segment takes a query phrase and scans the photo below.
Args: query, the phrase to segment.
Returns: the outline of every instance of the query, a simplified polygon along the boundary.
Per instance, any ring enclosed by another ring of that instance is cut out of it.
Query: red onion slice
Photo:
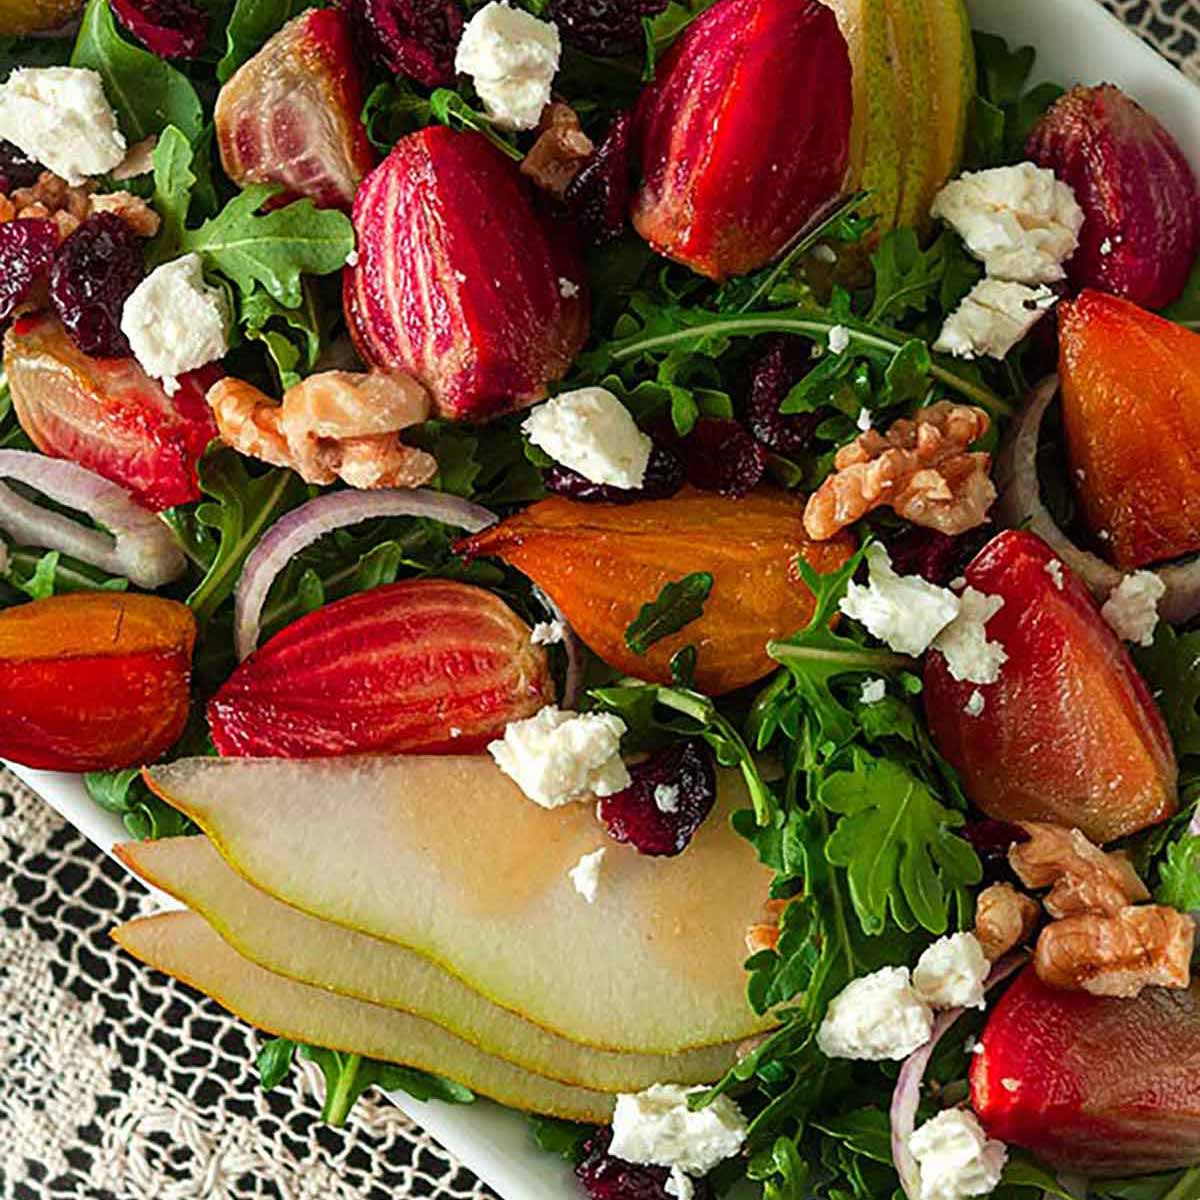
[[[240,662],[253,652],[258,643],[262,610],[274,579],[299,552],[332,531],[371,519],[406,516],[428,518],[474,533],[494,524],[498,518],[486,508],[447,494],[426,489],[383,489],[366,492],[347,490],[322,495],[282,516],[268,531],[247,557],[236,588],[234,628],[236,653]]]
[[[564,630],[563,645],[567,662],[561,705],[564,710],[573,710],[578,702],[581,694],[583,678],[583,648],[581,640],[556,602],[536,584],[533,589],[536,598],[540,601]]]
[[[966,1010],[961,1007],[943,1011],[935,1020],[930,1040],[903,1062],[894,1090],[890,1111],[893,1162],[908,1200],[920,1200],[920,1177],[918,1165],[909,1148],[909,1139],[914,1131],[922,1084],[928,1065],[939,1042]],[[1012,975],[1028,961],[1028,953],[1019,950],[1003,958],[994,964],[985,983],[985,991],[993,989]]]
[[[124,488],[73,462],[26,451],[0,450],[0,478],[17,481],[72,509],[85,513],[104,528],[92,529],[63,514],[46,510],[0,482],[0,526],[20,544],[59,551],[114,575],[123,576],[138,587],[153,590],[183,575],[187,562],[168,528],[156,515],[139,504]]]
[[[996,511],[1001,524],[1011,528],[1027,528],[1042,538],[1087,585],[1098,603],[1103,603],[1125,574],[1096,555],[1076,545],[1058,526],[1042,501],[1036,462],[1042,424],[1047,410],[1059,391],[1059,378],[1051,375],[1035,387],[1008,432],[997,461],[997,481],[1001,494]],[[1172,623],[1186,621],[1200,613],[1200,555],[1190,561],[1153,570],[1167,588],[1158,605],[1160,617]]]

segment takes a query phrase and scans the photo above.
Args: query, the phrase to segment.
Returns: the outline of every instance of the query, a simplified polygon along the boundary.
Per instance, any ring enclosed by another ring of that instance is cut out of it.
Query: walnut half
[[[1028,941],[1036,929],[1040,914],[1039,906],[1032,898],[1019,892],[1008,883],[990,885],[979,894],[976,904],[975,933],[988,960],[994,962],[1019,945]]]

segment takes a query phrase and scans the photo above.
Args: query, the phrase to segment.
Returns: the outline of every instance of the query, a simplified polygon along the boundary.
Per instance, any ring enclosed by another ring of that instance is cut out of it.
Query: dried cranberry
[[[939,586],[946,586],[961,573],[967,564],[990,538],[990,527],[986,525],[965,534],[953,536],[922,527],[911,526],[894,538],[887,539],[887,547],[895,570],[902,575],[918,575]]]
[[[642,18],[658,15],[666,9],[668,0],[550,0],[550,15],[559,29],[564,41],[589,54],[600,57],[615,57],[631,52],[644,44]]]
[[[28,296],[34,284],[49,271],[58,243],[58,231],[54,221],[47,219],[19,219],[0,224],[0,324],[8,321],[18,304]]]
[[[626,113],[619,117],[568,187],[565,199],[584,238],[591,244],[601,245],[620,236],[624,232],[632,191],[630,138],[633,115]]]
[[[0,139],[0,192],[7,194],[18,189],[32,187],[43,170],[42,166],[30,158],[13,143]]]
[[[1030,835],[1018,825],[990,819],[982,819],[967,824],[962,831],[962,835],[974,848],[982,863],[985,883],[1018,882],[1008,863],[1008,853],[1013,845],[1023,844],[1030,840]]]
[[[600,1127],[584,1145],[584,1156],[575,1169],[575,1174],[591,1200],[672,1200],[666,1188],[671,1172],[665,1167],[634,1165],[617,1158],[609,1153],[613,1131],[608,1127]],[[713,1192],[707,1180],[694,1180],[694,1200],[712,1200]]]
[[[599,800],[598,813],[610,836],[619,842],[633,844],[642,855],[673,856],[682,852],[712,809],[716,796],[716,774],[712,755],[705,743],[697,739],[686,739],[676,743],[645,761],[630,767],[631,783],[625,790]]]
[[[129,224],[113,213],[101,211],[89,218],[59,246],[51,271],[50,298],[54,308],[72,340],[85,354],[101,357],[125,356],[130,353],[129,343],[120,328],[121,315],[126,301],[145,274],[142,240]]]
[[[765,451],[737,421],[707,418],[699,420],[683,444],[686,456],[687,481],[695,487],[733,497],[743,496],[758,484],[766,470],[767,456]]]
[[[454,57],[463,26],[463,12],[457,0],[339,0],[350,17],[365,51],[381,68],[406,76],[427,87],[451,86],[455,80]]]
[[[644,500],[666,499],[676,494],[685,482],[685,470],[682,460],[671,451],[656,443],[652,448],[643,484],[639,489],[624,489],[610,485],[592,483],[580,474],[566,467],[556,464],[543,471],[543,484],[549,492],[583,502],[626,504]]]
[[[766,350],[753,366],[746,404],[746,422],[754,438],[765,447],[783,456],[797,456],[811,446],[816,430],[826,415],[822,412],[790,414],[782,414],[779,409],[789,393],[811,369],[813,363],[811,343],[800,337],[782,335],[773,339]]]
[[[111,0],[112,8],[121,24],[151,52],[162,58],[196,59],[201,53],[207,40],[209,17],[207,12],[189,0]]]

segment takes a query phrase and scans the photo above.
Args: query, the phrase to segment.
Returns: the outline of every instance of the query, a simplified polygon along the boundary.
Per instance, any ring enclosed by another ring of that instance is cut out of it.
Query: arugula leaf
[[[680,630],[703,615],[704,604],[712,590],[713,576],[706,572],[697,572],[665,584],[654,601],[644,604],[636,617],[627,628],[624,636],[627,647],[636,654],[645,655],[651,646]]]
[[[1200,329],[1200,258],[1198,258],[1191,271],[1184,291],[1176,301],[1162,312],[1162,316],[1192,329]]]
[[[373,89],[364,103],[361,118],[369,139],[378,151],[386,155],[402,136],[428,125],[432,118],[430,99],[417,94],[403,77],[392,81],[382,82]]]
[[[102,76],[105,93],[116,113],[122,132],[130,145],[173,124],[190,142],[199,138],[204,124],[203,109],[195,90],[186,76],[162,59],[123,40],[119,35],[107,0],[88,0],[71,57],[71,66],[94,69]]]
[[[187,835],[198,832],[197,828],[189,819],[153,793],[145,783],[137,767],[123,770],[86,773],[83,778],[85,787],[91,799],[104,810],[120,815],[129,834],[138,841]]]
[[[281,1037],[273,1037],[263,1043],[255,1060],[260,1079],[260,1085],[263,1091],[268,1092],[278,1086],[291,1071],[297,1046],[295,1042]]]
[[[915,230],[905,228],[892,231],[883,238],[871,258],[875,274],[875,293],[867,320],[872,323],[887,321],[894,324],[910,316],[924,313],[935,305],[943,311],[951,311],[982,276],[982,268],[966,254],[957,235],[945,230],[927,249],[922,249]]]
[[[216,66],[217,81],[224,84],[246,60],[251,57],[265,41],[296,15],[313,5],[313,0],[237,0],[227,23],[227,50]]]
[[[1200,754],[1200,630],[1181,634],[1165,621],[1159,623],[1152,647],[1133,647],[1134,658],[1164,716],[1178,755],[1182,757]]]
[[[73,45],[72,37],[60,37],[39,34],[27,36],[0,36],[0,81],[6,80],[11,70],[17,67],[40,67],[66,65],[69,61]]]
[[[852,768],[831,774],[818,792],[823,806],[842,816],[825,847],[829,862],[846,868],[851,897],[863,931],[871,935],[883,931],[889,916],[903,931],[921,927],[933,934],[945,934],[949,924],[950,902],[956,889],[981,882],[982,868],[973,848],[951,830],[964,824],[964,816],[941,805],[929,788],[902,764],[855,751]]]
[[[286,307],[261,287],[240,298],[239,307],[240,324],[246,337],[260,342],[265,346],[276,369],[281,389],[286,391],[314,369],[323,345],[323,333],[312,281],[304,280],[302,284],[302,304],[298,307]]]
[[[44,552],[26,547],[14,547],[0,554],[0,558],[7,554],[7,568],[0,566],[0,576],[14,589],[31,599],[40,599],[73,592],[102,590],[122,592],[128,589],[129,581],[122,577],[110,576],[91,565],[63,555],[57,551]],[[0,540],[0,551],[5,546]]]
[[[1172,906],[1182,912],[1200,912],[1200,836],[1186,835],[1167,847],[1165,860],[1159,864],[1159,884],[1155,893],[1156,903]]]
[[[1026,92],[1025,87],[1033,68],[1036,56],[1034,48],[1028,45],[1011,51],[1003,38],[976,32],[974,36],[978,77],[978,93],[973,111],[968,156],[972,167],[1004,165],[1019,160],[1032,128],[1048,108],[1065,92],[1056,84],[1044,83]]]
[[[157,265],[176,257],[185,231],[185,224],[193,188],[198,180],[192,169],[193,149],[186,136],[175,125],[169,125],[160,136],[153,157],[154,168],[153,175],[154,182],[153,203],[162,220],[160,231],[150,245],[147,255],[148,265]]]
[[[490,142],[515,162],[520,162],[524,156],[523,152],[499,132],[491,119],[476,110],[455,90],[448,88],[438,88],[431,94],[429,108],[432,119],[453,129],[474,131],[482,134]]]
[[[578,1162],[583,1155],[583,1146],[594,1130],[591,1126],[566,1120],[532,1114],[529,1118],[531,1134],[541,1150],[572,1162]]]

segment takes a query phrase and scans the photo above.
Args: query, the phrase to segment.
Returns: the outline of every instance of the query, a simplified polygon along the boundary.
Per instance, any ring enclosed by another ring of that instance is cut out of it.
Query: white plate
[[[1093,0],[967,0],[976,28],[1003,36],[1011,43],[1038,46],[1037,77],[1064,82],[1114,82],[1130,92],[1169,127],[1200,172],[1200,91]],[[566,1165],[538,1151],[529,1137],[525,1117],[485,1102],[466,1107],[419,1102],[398,1094],[394,1101],[506,1200],[578,1200],[579,1192]],[[92,804],[77,777],[13,767],[14,771],[106,853],[127,836],[119,819]]]

